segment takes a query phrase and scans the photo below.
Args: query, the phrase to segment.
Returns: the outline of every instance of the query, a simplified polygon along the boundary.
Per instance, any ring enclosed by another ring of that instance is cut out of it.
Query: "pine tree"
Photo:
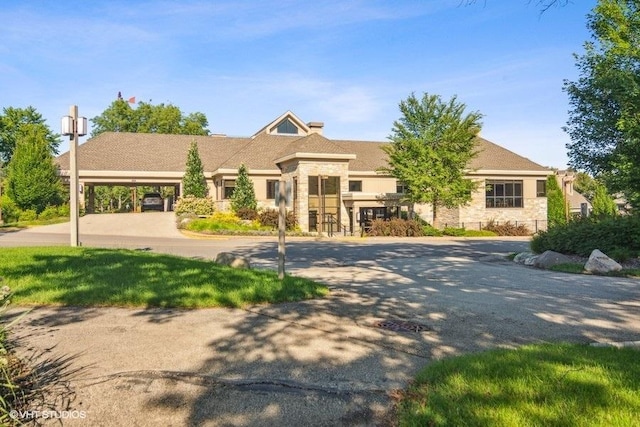
[[[186,165],[186,171],[183,180],[183,196],[192,196],[200,198],[207,196],[207,186],[204,174],[204,171],[201,159],[199,155],[197,144],[194,139],[191,143],[188,153]]]
[[[233,211],[238,212],[241,208],[246,208],[254,210],[257,208],[257,204],[253,182],[251,180],[248,175],[248,171],[245,165],[243,163],[239,168],[234,191],[231,197],[231,206]]]
[[[53,206],[61,204],[63,190],[51,152],[46,130],[40,126],[34,125],[25,125],[24,131],[18,137],[12,158],[7,167],[7,194],[21,210],[33,209],[39,214],[49,205]]]
[[[554,226],[566,224],[566,208],[563,194],[559,186],[555,175],[550,175],[547,179],[547,219],[549,228]]]
[[[617,215],[618,211],[616,203],[608,193],[605,186],[599,183],[596,187],[593,198],[591,202],[592,206],[592,215],[599,218],[611,217]]]

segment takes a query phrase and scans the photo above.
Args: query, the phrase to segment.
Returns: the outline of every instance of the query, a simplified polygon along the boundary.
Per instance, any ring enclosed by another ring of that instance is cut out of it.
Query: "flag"
[[[135,104],[136,102],[135,97],[132,97],[128,99],[128,103]]]

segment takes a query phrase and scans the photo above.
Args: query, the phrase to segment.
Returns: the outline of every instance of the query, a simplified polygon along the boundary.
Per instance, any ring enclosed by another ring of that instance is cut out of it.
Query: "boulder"
[[[536,268],[548,269],[555,265],[571,263],[572,259],[565,255],[551,250],[547,250],[536,258],[533,264]]]
[[[518,254],[514,257],[513,261],[519,264],[529,265],[533,265],[533,264],[538,256],[531,252],[523,252]]]
[[[585,265],[585,270],[592,273],[603,274],[613,271],[618,271],[622,269],[622,266],[614,260],[610,258],[598,249],[594,249]]]
[[[244,268],[249,269],[251,268],[250,263],[248,259],[244,257],[238,256],[228,252],[222,252],[217,255],[215,262],[219,264],[229,266],[235,268]]]

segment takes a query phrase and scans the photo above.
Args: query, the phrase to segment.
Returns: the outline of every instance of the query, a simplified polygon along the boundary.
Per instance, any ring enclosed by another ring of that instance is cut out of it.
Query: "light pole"
[[[79,216],[78,195],[79,189],[78,180],[77,157],[78,137],[86,135],[87,131],[87,119],[84,117],[78,117],[78,107],[74,105],[70,107],[69,116],[64,116],[61,123],[62,131],[62,135],[70,137],[70,212],[71,234],[70,243],[72,247],[78,246],[79,242]]]

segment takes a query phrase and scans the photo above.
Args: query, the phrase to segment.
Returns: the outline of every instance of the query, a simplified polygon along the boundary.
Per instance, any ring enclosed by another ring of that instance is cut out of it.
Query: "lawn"
[[[640,412],[640,350],[632,348],[608,348],[566,344],[527,345],[516,350],[497,350],[447,359],[431,364],[418,374],[415,382],[405,394],[399,405],[400,426],[632,426],[637,425]]]
[[[320,297],[328,293],[328,289],[322,285],[306,279],[287,276],[281,282],[274,271],[235,269],[218,265],[209,261],[185,258],[142,251],[60,247],[29,247],[25,248],[0,248],[0,276],[2,284],[10,287],[13,293],[12,303],[20,305],[53,305],[198,308],[209,307],[240,307],[252,304],[285,302]]]

